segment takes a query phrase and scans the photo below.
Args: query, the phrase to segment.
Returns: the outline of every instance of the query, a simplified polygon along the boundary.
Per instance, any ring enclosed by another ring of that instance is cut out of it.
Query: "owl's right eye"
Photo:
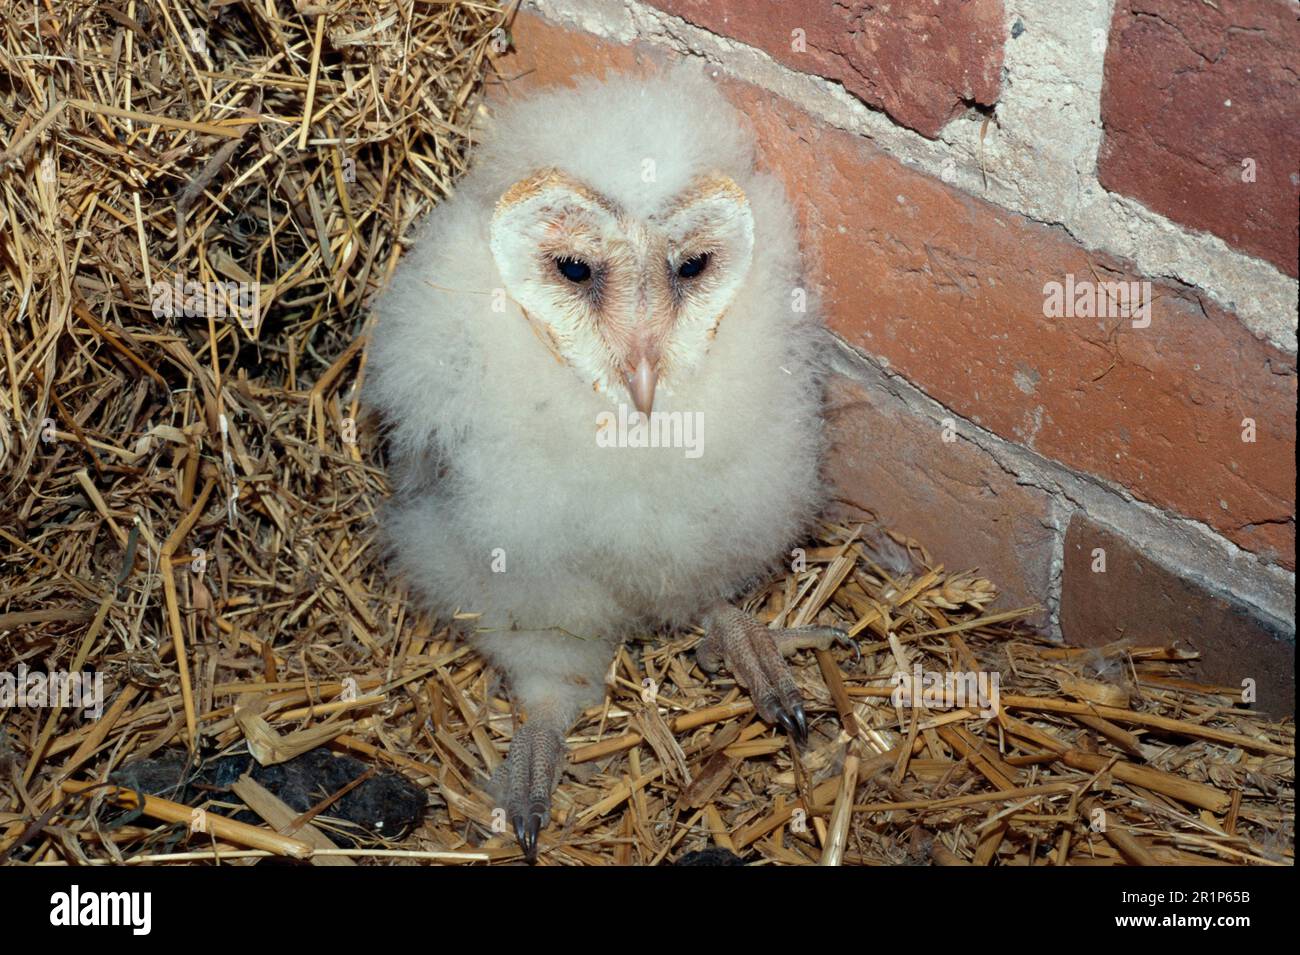
[[[563,257],[555,259],[555,265],[560,274],[569,281],[575,284],[581,284],[589,280],[591,276],[591,268],[586,263],[574,258]]]

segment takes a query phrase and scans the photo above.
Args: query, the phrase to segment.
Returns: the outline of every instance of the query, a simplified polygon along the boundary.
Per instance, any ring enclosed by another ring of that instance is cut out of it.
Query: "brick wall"
[[[700,56],[753,123],[767,164],[798,201],[804,245],[839,345],[832,349],[832,473],[843,493],[922,541],[949,567],[980,567],[1004,587],[1006,605],[1040,602],[1042,628],[1077,643],[1178,641],[1203,651],[1206,676],[1220,683],[1255,679],[1264,709],[1294,709],[1294,637],[1297,204],[1300,196],[1300,7],[1289,0],[1194,3],[1184,0],[892,0],[891,4],[736,0],[533,0],[515,19],[512,50],[496,64],[517,88],[563,83],[578,74],[655,70],[676,56]]]

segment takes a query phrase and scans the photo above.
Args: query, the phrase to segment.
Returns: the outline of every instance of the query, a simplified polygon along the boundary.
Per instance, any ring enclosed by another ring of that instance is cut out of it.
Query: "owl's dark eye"
[[[683,262],[679,267],[677,271],[678,276],[685,279],[695,278],[704,271],[709,261],[710,257],[709,253],[703,253]]]
[[[569,281],[579,285],[591,278],[591,268],[585,263],[579,260],[565,257],[567,258],[557,258],[555,262],[557,270]]]

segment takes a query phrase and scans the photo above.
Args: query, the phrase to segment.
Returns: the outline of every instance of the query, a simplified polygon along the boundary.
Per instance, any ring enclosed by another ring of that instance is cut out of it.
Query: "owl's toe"
[[[517,841],[527,862],[535,862],[539,851],[539,836],[549,823],[551,795],[560,777],[564,753],[563,732],[545,720],[531,720],[518,729],[511,743],[504,767],[504,807]]]
[[[776,709],[776,718],[790,737],[801,747],[807,744],[808,736],[808,730],[805,711],[801,702],[796,702],[791,705],[788,710],[784,708]]]
[[[786,658],[801,649],[828,649],[833,642],[855,650],[855,663],[861,660],[860,646],[845,630],[835,627],[813,626],[805,626],[772,631],[779,652]]]
[[[841,629],[825,627],[805,627],[777,630],[767,628],[748,615],[729,605],[719,605],[705,619],[707,635],[697,650],[697,658],[710,673],[718,661],[724,663],[742,686],[749,691],[759,716],[767,722],[778,724],[801,747],[808,741],[808,722],[801,694],[784,658],[798,649],[811,648],[826,649],[834,642],[846,642],[856,647]]]

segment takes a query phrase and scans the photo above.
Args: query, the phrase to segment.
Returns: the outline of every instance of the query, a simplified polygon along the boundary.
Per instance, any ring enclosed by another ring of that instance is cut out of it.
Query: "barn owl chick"
[[[681,67],[654,78],[618,78],[545,93],[502,108],[453,198],[435,208],[379,301],[369,363],[369,398],[387,422],[394,493],[386,521],[394,561],[415,592],[436,612],[479,611],[470,640],[501,673],[526,721],[514,735],[503,770],[504,807],[525,854],[533,859],[564,759],[564,735],[581,710],[603,698],[605,675],[620,642],[631,634],[699,624],[706,634],[696,659],[708,671],[724,664],[752,696],[759,715],[805,741],[808,720],[783,655],[800,646],[824,646],[843,633],[825,628],[771,630],[727,603],[780,561],[821,507],[821,388],[814,361],[820,324],[803,288],[794,214],[777,180],[755,170],[754,144],[742,118],[701,74]]]

